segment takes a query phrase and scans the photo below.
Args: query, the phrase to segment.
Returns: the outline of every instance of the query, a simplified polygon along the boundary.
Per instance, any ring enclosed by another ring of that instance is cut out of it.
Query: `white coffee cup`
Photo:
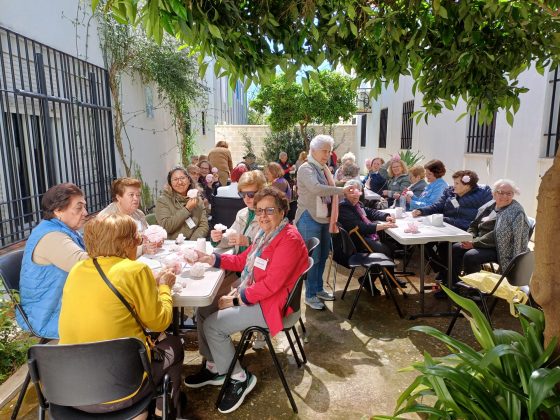
[[[198,238],[196,244],[196,250],[206,253],[206,239],[204,238]]]
[[[434,214],[432,215],[432,219],[431,221],[434,227],[435,226],[439,227],[443,226],[443,214]]]
[[[395,210],[395,217],[400,219],[401,218],[403,217],[403,208],[399,207],[396,207]]]

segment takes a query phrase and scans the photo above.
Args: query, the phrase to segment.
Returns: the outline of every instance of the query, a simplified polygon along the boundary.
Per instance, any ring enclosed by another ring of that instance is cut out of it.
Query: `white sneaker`
[[[335,299],[334,295],[331,293],[327,292],[323,290],[324,291],[321,291],[316,294],[317,298],[318,298],[325,301],[334,301]]]
[[[325,307],[324,303],[320,301],[318,297],[314,296],[315,297],[307,298],[305,300],[305,304],[311,308],[317,310],[323,310]]]

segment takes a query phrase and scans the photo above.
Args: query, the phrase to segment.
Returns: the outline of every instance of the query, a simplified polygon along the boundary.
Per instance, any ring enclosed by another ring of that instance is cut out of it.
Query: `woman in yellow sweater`
[[[60,344],[74,344],[128,337],[136,337],[143,341],[147,341],[141,326],[129,310],[104,280],[96,267],[96,263],[114,287],[136,312],[145,329],[153,331],[164,331],[170,325],[172,318],[172,300],[170,289],[175,281],[175,275],[168,271],[162,271],[155,278],[148,266],[135,260],[137,247],[141,241],[135,221],[129,215],[113,214],[105,217],[97,217],[86,224],[84,231],[84,240],[89,258],[75,265],[69,273],[63,292],[62,305],[59,321]],[[180,337],[162,335],[161,339],[156,346],[163,355],[162,360],[151,360],[152,374],[156,384],[160,383],[167,372],[172,382],[174,407],[177,407],[180,394],[181,373],[184,353]],[[93,406],[78,407],[84,411],[102,413],[126,408],[147,395],[149,388],[145,382],[135,393],[123,399]],[[157,408],[161,410],[161,401],[157,401]]]

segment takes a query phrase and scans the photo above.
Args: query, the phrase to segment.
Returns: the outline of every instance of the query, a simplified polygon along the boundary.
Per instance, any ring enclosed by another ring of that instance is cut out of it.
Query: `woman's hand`
[[[156,251],[158,247],[158,243],[154,242],[150,242],[146,237],[143,238],[142,249],[142,253],[145,254],[155,254]]]
[[[219,242],[222,240],[223,236],[223,232],[220,230],[212,230],[210,233],[211,240],[214,242]]]
[[[396,218],[395,217],[388,214],[385,219],[387,222],[394,223],[396,222]]]
[[[393,222],[388,222],[390,223],[377,223],[376,227],[376,231],[380,231],[391,228],[396,228],[397,226],[397,224]]]
[[[350,185],[347,186],[343,188],[344,193],[349,193],[354,192],[352,191],[356,188],[354,186]]]
[[[400,193],[396,192],[393,194],[393,198],[396,200],[399,199],[400,195]]]
[[[233,246],[249,246],[249,242],[247,237],[241,234],[230,234],[228,237],[228,245]]]
[[[215,264],[216,258],[214,254],[210,254],[210,255],[200,251],[194,249],[192,250],[196,253],[197,257],[196,261],[192,261],[188,258],[186,256],[184,257],[186,261],[190,264],[192,264],[195,262],[199,262],[206,263],[212,266]]]
[[[238,298],[240,306],[241,305],[243,304],[239,296],[238,290],[237,289],[233,289],[226,295],[224,295],[219,299],[218,304],[219,309],[224,309],[235,306],[233,302],[234,298]]]
[[[192,211],[198,204],[198,199],[196,198],[189,198],[185,206],[186,209],[190,211]]]
[[[382,194],[384,197],[388,197],[389,191],[390,190],[384,190],[383,189]]]
[[[411,215],[414,217],[418,217],[422,215],[421,211],[417,209],[411,212]]]
[[[407,203],[410,203],[411,202],[411,198],[413,198],[409,195],[406,195],[406,199]]]
[[[464,249],[472,249],[474,248],[473,243],[474,242],[466,241],[461,243],[461,247]]]
[[[171,289],[175,283],[176,277],[174,273],[168,270],[162,270],[155,277],[157,286],[158,285],[168,285]]]

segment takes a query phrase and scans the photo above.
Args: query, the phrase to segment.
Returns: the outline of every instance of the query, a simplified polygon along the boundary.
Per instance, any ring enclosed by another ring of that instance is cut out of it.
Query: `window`
[[[365,147],[366,145],[366,136],[367,118],[367,114],[363,114],[361,117],[361,122],[360,141],[360,145],[361,147]]]
[[[381,148],[386,148],[387,133],[388,115],[388,108],[382,108],[380,114],[380,121],[379,134],[378,147]]]
[[[201,114],[201,119],[202,131],[202,135],[206,135],[206,115],[205,111],[202,111]]]
[[[548,82],[552,84],[552,91],[550,107],[550,112],[547,124],[547,132],[545,133],[546,145],[546,157],[554,157],[558,151],[560,140],[560,74],[558,66],[554,71],[555,72],[549,71],[554,77]]]
[[[467,137],[467,153],[480,153],[491,154],[493,153],[495,132],[495,127],[496,113],[491,123],[485,124],[478,124],[478,111],[477,114],[473,116],[471,115],[469,119],[469,129]]]
[[[414,100],[403,102],[402,115],[401,138],[401,149],[411,149],[412,144],[412,140],[413,122],[412,115],[414,111]]]

